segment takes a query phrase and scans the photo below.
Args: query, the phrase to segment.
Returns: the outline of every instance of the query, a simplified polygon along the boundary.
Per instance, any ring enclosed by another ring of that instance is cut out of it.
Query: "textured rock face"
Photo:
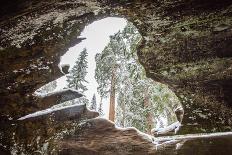
[[[0,32],[0,60],[1,64],[0,69],[0,128],[1,134],[10,139],[13,133],[4,132],[15,124],[14,120],[25,115],[46,108],[39,105],[39,101],[31,94],[39,87],[61,76],[61,73],[58,67],[59,57],[70,47],[81,41],[81,39],[76,39],[85,25],[90,23],[95,20],[108,16],[116,16],[126,17],[129,21],[133,22],[143,36],[143,40],[140,45],[138,53],[140,61],[145,68],[148,76],[155,80],[169,85],[182,102],[185,111],[183,121],[184,125],[181,132],[186,133],[200,131],[220,131],[231,130],[232,120],[231,121],[232,112],[231,108],[232,82],[231,52],[232,44],[232,4],[231,0],[159,0],[133,1],[127,0],[114,1],[94,0],[40,1],[35,0],[31,1],[7,1],[1,5]],[[11,143],[6,143],[4,139],[0,138],[1,145],[9,147]]]
[[[1,150],[9,151],[13,154],[35,154],[40,152],[40,154],[54,154],[56,151],[56,141],[60,141],[64,135],[72,132],[83,119],[89,119],[97,117],[98,113],[87,110],[85,106],[79,105],[80,106],[75,106],[56,111],[49,113],[31,117],[21,119],[23,120],[13,121],[14,125],[10,124],[5,124],[5,130],[4,134],[6,134],[1,137],[2,143],[5,147],[1,148]]]
[[[147,75],[155,80],[169,84],[179,97],[185,109],[185,115],[183,123],[193,125],[201,132],[205,130],[209,131],[218,130],[232,130],[228,128],[231,124],[231,102],[228,98],[231,94],[231,52],[230,50],[232,38],[231,19],[231,6],[229,1],[188,1],[173,1],[169,3],[165,1],[151,5],[149,10],[145,9],[140,12],[140,21],[142,21],[142,28],[138,27],[141,30],[144,37],[144,41],[138,54],[141,62],[147,71]],[[152,9],[156,11],[151,11]]]
[[[231,36],[232,32],[231,25],[231,2],[227,1],[199,1],[195,0],[189,1],[181,0],[179,1],[163,1],[149,2],[141,4],[129,4],[124,10],[120,10],[124,14],[131,15],[130,18],[135,24],[144,38],[139,50],[138,54],[140,61],[144,66],[148,76],[157,81],[168,84],[180,99],[184,107],[185,115],[183,123],[190,125],[192,127],[184,126],[182,131],[187,133],[191,129],[200,131],[227,130],[231,130],[231,102],[228,96],[231,96],[231,54],[230,50],[231,46]]]
[[[123,129],[116,128],[113,123],[105,119],[96,118],[88,121],[79,126],[75,133],[69,136],[64,137],[63,141],[58,142],[58,147],[60,151],[59,153],[60,155],[75,154],[90,155],[99,154],[103,155],[112,154],[116,155],[125,154],[133,154],[137,155],[146,154],[154,154],[156,151],[155,144],[152,143],[152,139],[147,135],[143,135],[133,128]]]

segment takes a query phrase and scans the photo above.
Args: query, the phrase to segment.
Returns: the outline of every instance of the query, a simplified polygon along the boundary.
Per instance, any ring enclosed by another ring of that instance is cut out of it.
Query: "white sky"
[[[89,25],[85,27],[80,37],[85,37],[86,39],[81,42],[73,47],[69,48],[69,49],[61,58],[59,66],[60,65],[65,64],[69,64],[71,69],[74,65],[81,51],[85,48],[87,49],[88,55],[87,59],[88,63],[87,74],[86,79],[89,83],[87,85],[88,90],[85,94],[91,103],[91,100],[94,93],[96,94],[97,102],[98,104],[100,100],[99,94],[98,96],[97,91],[97,83],[94,77],[96,64],[95,61],[95,56],[98,52],[99,54],[109,42],[110,41],[109,36],[114,34],[123,29],[126,25],[126,20],[122,18],[113,17],[109,17],[98,21],[96,21]],[[56,90],[58,90],[63,89],[67,84],[65,75],[57,80],[57,86]],[[103,116],[108,118],[109,108],[109,103],[108,99],[104,99],[106,100],[103,100],[103,110],[105,114],[105,116]]]

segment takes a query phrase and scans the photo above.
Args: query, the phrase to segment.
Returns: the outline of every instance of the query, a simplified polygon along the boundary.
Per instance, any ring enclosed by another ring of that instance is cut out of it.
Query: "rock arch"
[[[36,1],[12,2],[4,3],[2,16],[0,19],[0,40],[1,44],[0,49],[1,72],[0,77],[1,82],[0,87],[0,114],[1,132],[7,130],[14,122],[14,120],[26,114],[45,108],[36,105],[37,101],[31,94],[39,87],[61,76],[58,66],[59,58],[69,47],[79,42],[76,38],[86,24],[94,20],[102,18],[106,16],[121,16],[126,18],[133,23],[137,27],[144,38],[139,48],[138,55],[141,63],[147,72],[147,76],[152,78],[157,81],[168,84],[181,100],[185,111],[185,116],[183,122],[185,126],[181,133],[186,133],[200,131],[222,131],[231,130],[232,116],[230,97],[232,92],[231,88],[232,84],[231,79],[232,75],[231,62],[231,49],[232,33],[231,22],[232,2],[229,0],[200,1],[196,0],[164,1],[160,0],[154,1],[142,1],[138,0],[134,1],[111,1],[99,0],[101,1],[90,0],[85,2],[68,0],[68,1]],[[9,135],[5,134],[3,138],[0,142],[5,144],[4,140],[10,137],[11,133]]]

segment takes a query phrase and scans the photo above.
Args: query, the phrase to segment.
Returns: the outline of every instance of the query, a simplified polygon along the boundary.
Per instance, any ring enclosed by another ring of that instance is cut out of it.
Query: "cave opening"
[[[83,1],[27,1],[9,2],[3,1],[1,8],[4,12],[0,18],[0,48],[1,74],[0,103],[1,107],[0,122],[0,154],[128,154],[231,154],[232,136],[232,113],[230,96],[231,92],[232,70],[231,63],[232,21],[231,17],[232,7],[232,1],[222,0],[218,4],[216,0],[204,2],[197,0],[189,2],[184,0],[172,1],[89,0]],[[142,37],[137,32],[136,28],[128,29],[128,20],[119,18],[124,24],[120,29],[117,23],[113,22],[116,18],[102,19],[109,16],[125,17],[135,25]],[[75,72],[80,68],[76,63],[82,60],[85,69],[79,78],[85,79],[81,83],[77,83]],[[88,37],[83,32],[96,23],[105,21],[99,28],[93,26],[97,33]],[[96,46],[84,45],[91,38],[96,45],[102,45],[102,49],[95,53]],[[101,42],[105,33],[114,26],[118,27],[111,33],[106,35],[107,41],[103,46]],[[181,125],[178,135],[165,136],[176,132]],[[106,26],[106,20],[110,21],[110,25]],[[87,78],[91,72],[93,78]],[[40,87],[47,83],[47,85],[36,91]],[[184,108],[184,117],[181,123]],[[178,97],[183,106],[179,104]],[[85,63],[83,57],[87,57]],[[163,82],[162,84],[152,80]],[[175,92],[173,93],[168,86]],[[88,59],[91,55],[92,59]]]
[[[35,95],[42,96],[67,89],[72,89],[76,90],[84,95],[84,97],[67,99],[48,109],[31,114],[22,118],[34,117],[50,111],[78,104],[86,104],[89,109],[95,111],[99,112],[100,117],[108,119],[115,123],[119,127],[134,127],[143,132],[153,135],[164,135],[175,134],[180,128],[183,115],[183,108],[175,94],[169,89],[167,85],[156,82],[151,79],[147,78],[144,69],[138,60],[137,53],[137,49],[142,39],[142,37],[137,28],[130,22],[123,18],[113,17],[108,17],[94,22],[86,27],[78,38],[83,39],[82,42],[70,48],[60,59],[59,68],[65,75],[56,80],[45,85],[35,91]]]

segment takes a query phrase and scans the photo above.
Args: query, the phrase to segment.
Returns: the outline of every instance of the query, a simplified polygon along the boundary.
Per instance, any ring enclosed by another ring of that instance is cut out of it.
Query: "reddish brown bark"
[[[115,120],[115,92],[116,76],[116,67],[114,67],[112,74],[111,84],[110,97],[110,102],[109,117],[109,121],[110,119],[113,123]]]
[[[149,110],[146,117],[146,118],[148,129],[147,130],[147,134],[150,134],[151,136],[151,130],[153,127],[153,121],[152,114]],[[151,103],[149,102],[149,98],[148,87],[145,91],[144,98],[144,107],[146,108],[150,108],[151,107]]]
[[[125,102],[123,100],[122,107],[122,125],[121,123],[122,127],[125,127]]]

